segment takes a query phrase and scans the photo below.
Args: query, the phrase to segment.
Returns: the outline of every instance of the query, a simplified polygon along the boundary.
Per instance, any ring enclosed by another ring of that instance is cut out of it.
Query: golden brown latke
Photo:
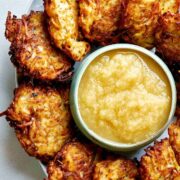
[[[67,143],[56,156],[54,160],[53,161],[49,163],[47,170],[48,174],[48,180],[90,180],[92,175],[93,165],[94,160],[95,156],[95,153],[91,146],[86,145],[76,141],[73,142]]]
[[[55,154],[59,151],[68,139],[71,138],[71,119],[72,119],[68,104],[69,88],[62,88],[58,90],[49,87],[35,86],[28,84],[23,84],[15,90],[15,93],[13,101],[10,106],[5,113],[7,116],[8,121],[10,121],[10,125],[14,127],[18,139],[23,147],[29,155],[34,156],[45,162],[53,158]]]
[[[84,35],[89,41],[97,43],[101,45],[105,45],[114,43],[118,43],[120,39],[119,26],[119,21],[121,16],[123,4],[124,0],[79,0],[80,15],[79,16],[79,25],[81,28]]]
[[[12,56],[11,60],[20,71],[25,75],[38,79],[45,80],[49,81],[50,80],[62,81],[67,79],[72,74],[71,72],[73,64],[63,53],[53,47],[51,44],[49,36],[45,28],[45,18],[43,12],[32,12],[28,15],[24,15],[21,19],[17,19],[15,16],[11,17],[11,13],[9,11],[6,23],[6,30],[5,34],[7,39],[11,42],[10,53]]]
[[[158,21],[158,26],[156,30],[155,39],[156,47],[157,51],[163,58],[166,62],[172,64],[170,63],[176,62],[180,63],[180,14],[165,13],[165,14],[160,17]]]
[[[140,166],[140,171],[141,179],[146,180],[175,180],[175,179],[180,177],[180,167],[177,162],[175,156],[175,155],[171,146],[168,139],[166,139],[168,138],[164,139],[159,142],[155,142],[155,145],[146,149],[146,154],[141,157]]]
[[[138,174],[138,170],[134,162],[130,160],[119,158],[120,159],[112,160],[108,160],[102,161],[97,163],[94,169],[93,180],[134,180],[137,178]]]
[[[76,0],[44,0],[44,3],[45,11],[48,16],[48,21],[49,31],[52,38],[56,46],[59,48],[75,61],[79,61],[89,52],[90,48],[90,44],[84,41],[79,41],[78,22],[78,5]]]
[[[162,15],[163,14],[167,12],[176,13],[178,13],[180,6],[180,1],[178,0],[159,0],[160,6],[160,10]]]
[[[149,49],[153,47],[154,39],[154,30],[156,26],[159,13],[159,2],[156,0],[150,0],[152,1],[144,0],[129,0],[125,9],[125,12],[123,16],[122,21],[120,26],[122,27],[121,32],[122,30],[122,37],[126,42],[136,44],[144,47]]]
[[[180,117],[178,117],[178,119],[170,125],[170,126],[168,130],[169,136],[169,140],[172,147],[175,153],[177,161],[179,164],[180,166]]]
[[[150,49],[154,47],[154,33],[156,28],[159,15],[163,14],[164,12],[169,11],[175,13],[178,11],[178,6],[179,8],[177,1],[179,0],[158,0],[160,1],[154,0],[128,0],[126,5],[125,7],[125,11],[123,14],[122,20],[120,24],[121,29],[122,37],[126,42],[136,44],[144,47]]]

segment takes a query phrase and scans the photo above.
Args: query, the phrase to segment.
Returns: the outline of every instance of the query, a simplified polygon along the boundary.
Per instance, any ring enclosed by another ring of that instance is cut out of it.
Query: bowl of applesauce
[[[172,119],[174,115],[176,104],[176,89],[174,80],[172,75],[165,63],[160,58],[150,51],[139,46],[128,44],[116,44],[104,47],[97,50],[85,58],[76,71],[72,81],[70,96],[70,107],[76,124],[85,136],[95,143],[107,149],[115,151],[130,151],[135,150],[152,142],[162,134]]]

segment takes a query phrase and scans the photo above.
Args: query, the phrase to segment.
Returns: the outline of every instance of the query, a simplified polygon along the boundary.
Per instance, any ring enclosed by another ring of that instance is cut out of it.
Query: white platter
[[[131,159],[137,158],[135,159],[140,160],[141,156],[145,153],[144,149],[149,146],[154,144],[153,143],[149,144],[149,145],[142,148],[135,152],[128,153],[124,154],[123,155]],[[41,0],[36,0],[32,1],[32,4],[31,4],[27,13],[28,13],[33,10],[34,11],[43,11],[44,7],[43,9],[43,1]],[[162,138],[168,137],[168,135],[167,128],[166,131],[156,140],[164,139]],[[46,165],[45,167],[39,160],[40,166],[41,164],[42,169],[47,176],[46,167]],[[17,74],[16,77],[16,84],[18,84],[17,81]],[[78,65],[79,64],[75,64],[76,68]],[[175,118],[171,121],[173,121],[177,118]],[[152,51],[154,52],[154,48]]]

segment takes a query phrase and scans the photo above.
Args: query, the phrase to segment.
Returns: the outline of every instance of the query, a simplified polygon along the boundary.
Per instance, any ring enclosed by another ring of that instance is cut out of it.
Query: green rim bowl
[[[164,62],[156,55],[152,52],[146,49],[136,45],[128,44],[113,44],[115,45],[110,45],[99,49],[95,51],[86,57],[77,69],[73,77],[70,93],[70,106],[72,114],[76,124],[82,133],[89,139],[96,144],[100,146],[109,150],[114,151],[123,152],[136,150],[152,142],[156,139],[166,130],[174,115],[176,106],[176,89],[175,82],[172,75],[170,71]],[[171,91],[172,99],[170,112],[166,124],[157,132],[151,137],[143,141],[133,144],[127,144],[115,142],[109,140],[102,137],[98,135],[89,128],[81,116],[78,105],[78,91],[81,79],[86,69],[95,58],[103,53],[113,50],[117,50],[119,49],[125,49],[134,50],[138,52],[140,52],[152,58],[162,69],[165,73],[169,81],[169,83],[171,87]]]

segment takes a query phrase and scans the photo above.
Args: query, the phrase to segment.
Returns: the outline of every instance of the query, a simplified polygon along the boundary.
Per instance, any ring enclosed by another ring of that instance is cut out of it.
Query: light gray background
[[[0,180],[42,180],[45,176],[37,160],[33,158],[28,156],[21,147],[16,138],[13,129],[9,127],[9,126],[3,116],[0,120]],[[9,45],[8,41],[4,38],[5,21],[8,11],[12,11],[14,15],[15,14],[19,16],[26,12],[31,4],[32,0],[0,0],[0,58],[0,112],[6,109],[11,101],[15,84],[14,68],[9,59],[8,53]]]

